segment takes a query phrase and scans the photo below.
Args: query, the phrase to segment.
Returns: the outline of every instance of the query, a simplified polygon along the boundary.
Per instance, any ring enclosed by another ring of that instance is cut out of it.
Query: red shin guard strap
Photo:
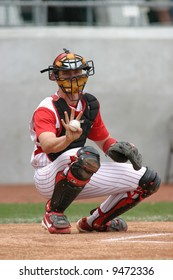
[[[66,176],[63,173],[63,171],[57,173],[55,182],[57,183],[63,179],[65,179],[65,178],[71,183],[77,187],[82,187],[86,185],[90,180],[90,179],[83,181],[75,178],[72,174],[70,170],[69,170]]]
[[[90,180],[90,179],[83,181],[78,179],[74,177],[70,170],[69,170],[67,174],[67,177],[66,177],[68,181],[78,187],[81,187],[86,185]]]
[[[55,184],[62,180],[66,178],[64,174],[63,175],[63,171],[61,171],[57,173],[55,180]]]

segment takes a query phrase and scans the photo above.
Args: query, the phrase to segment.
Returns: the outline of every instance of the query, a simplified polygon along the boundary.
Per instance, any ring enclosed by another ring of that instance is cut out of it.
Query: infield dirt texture
[[[85,260],[105,260],[111,259],[124,260],[139,260],[143,259],[148,260],[173,260],[173,222],[128,222],[128,231],[124,233],[111,232],[107,233],[85,233],[79,234],[73,222],[72,225],[72,234],[68,235],[50,235],[47,231],[42,229],[40,223],[30,224],[0,224],[0,259],[3,260]],[[14,186],[0,185],[0,203],[37,202],[41,202],[45,203],[45,200],[40,196],[32,185],[21,186],[19,185]],[[173,185],[162,185],[159,191],[154,195],[146,200],[147,202],[166,201],[173,201]]]

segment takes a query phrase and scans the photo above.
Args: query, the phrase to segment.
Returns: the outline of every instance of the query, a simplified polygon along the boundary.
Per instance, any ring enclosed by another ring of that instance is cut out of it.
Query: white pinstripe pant
[[[127,192],[131,192],[135,191],[138,186],[140,178],[141,178],[147,169],[143,167],[138,171],[134,170],[131,164],[127,163],[115,163],[117,162],[108,162],[102,163],[99,169],[91,178],[82,191],[78,196],[77,199],[85,199],[106,196],[108,196],[106,200],[100,205],[101,211],[105,212],[109,211],[115,204],[124,197],[127,197]],[[34,181],[37,189],[41,195],[48,199],[52,197],[55,185],[55,180],[56,174],[60,171],[62,171],[71,164],[70,156],[74,156],[79,148],[69,150],[62,154],[54,161],[48,165],[41,168],[35,169]]]

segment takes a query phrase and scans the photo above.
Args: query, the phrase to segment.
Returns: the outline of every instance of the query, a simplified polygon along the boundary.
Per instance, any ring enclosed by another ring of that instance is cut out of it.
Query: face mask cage
[[[84,70],[82,71],[86,73],[81,75],[86,75],[87,77],[91,76],[95,74],[94,64],[92,60],[89,61],[87,61],[85,65],[82,65],[77,68],[74,68],[75,65],[77,65],[77,62],[70,62],[68,63],[68,67],[58,67],[54,65],[49,66],[47,70],[48,72],[49,79],[53,81],[58,81],[60,79],[59,75],[59,71],[62,70],[62,71],[75,70]]]
[[[85,75],[80,74],[82,75],[74,76],[71,78],[59,78],[57,82],[59,86],[62,90],[68,97],[71,101],[75,101],[79,100],[85,86],[88,79],[88,78],[85,73]]]

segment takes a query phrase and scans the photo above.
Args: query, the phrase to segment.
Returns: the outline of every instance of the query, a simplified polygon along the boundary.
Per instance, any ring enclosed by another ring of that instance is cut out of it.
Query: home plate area
[[[164,243],[162,244],[169,243],[173,243],[173,240],[171,241],[165,241],[155,240],[155,238],[162,236],[171,236],[173,238],[173,234],[171,233],[159,233],[155,234],[150,234],[136,235],[128,236],[124,237],[103,239],[102,241],[105,242],[117,242],[140,243],[154,243],[159,244]],[[152,238],[153,236],[154,240],[148,240],[148,238]]]
[[[173,222],[129,222],[129,230],[123,234],[119,234],[112,236],[104,238],[101,239],[101,243],[111,247],[111,250],[116,248],[116,258],[119,259],[162,259],[173,259]]]
[[[0,243],[0,259],[7,260],[17,259],[28,260],[173,260],[173,222],[128,222],[128,231],[123,233],[115,232],[101,232],[81,233],[80,234],[76,228],[76,224],[72,222],[72,234],[62,234],[64,235],[49,234],[48,231],[42,229],[40,223],[32,224],[1,224],[0,227],[1,236]]]

